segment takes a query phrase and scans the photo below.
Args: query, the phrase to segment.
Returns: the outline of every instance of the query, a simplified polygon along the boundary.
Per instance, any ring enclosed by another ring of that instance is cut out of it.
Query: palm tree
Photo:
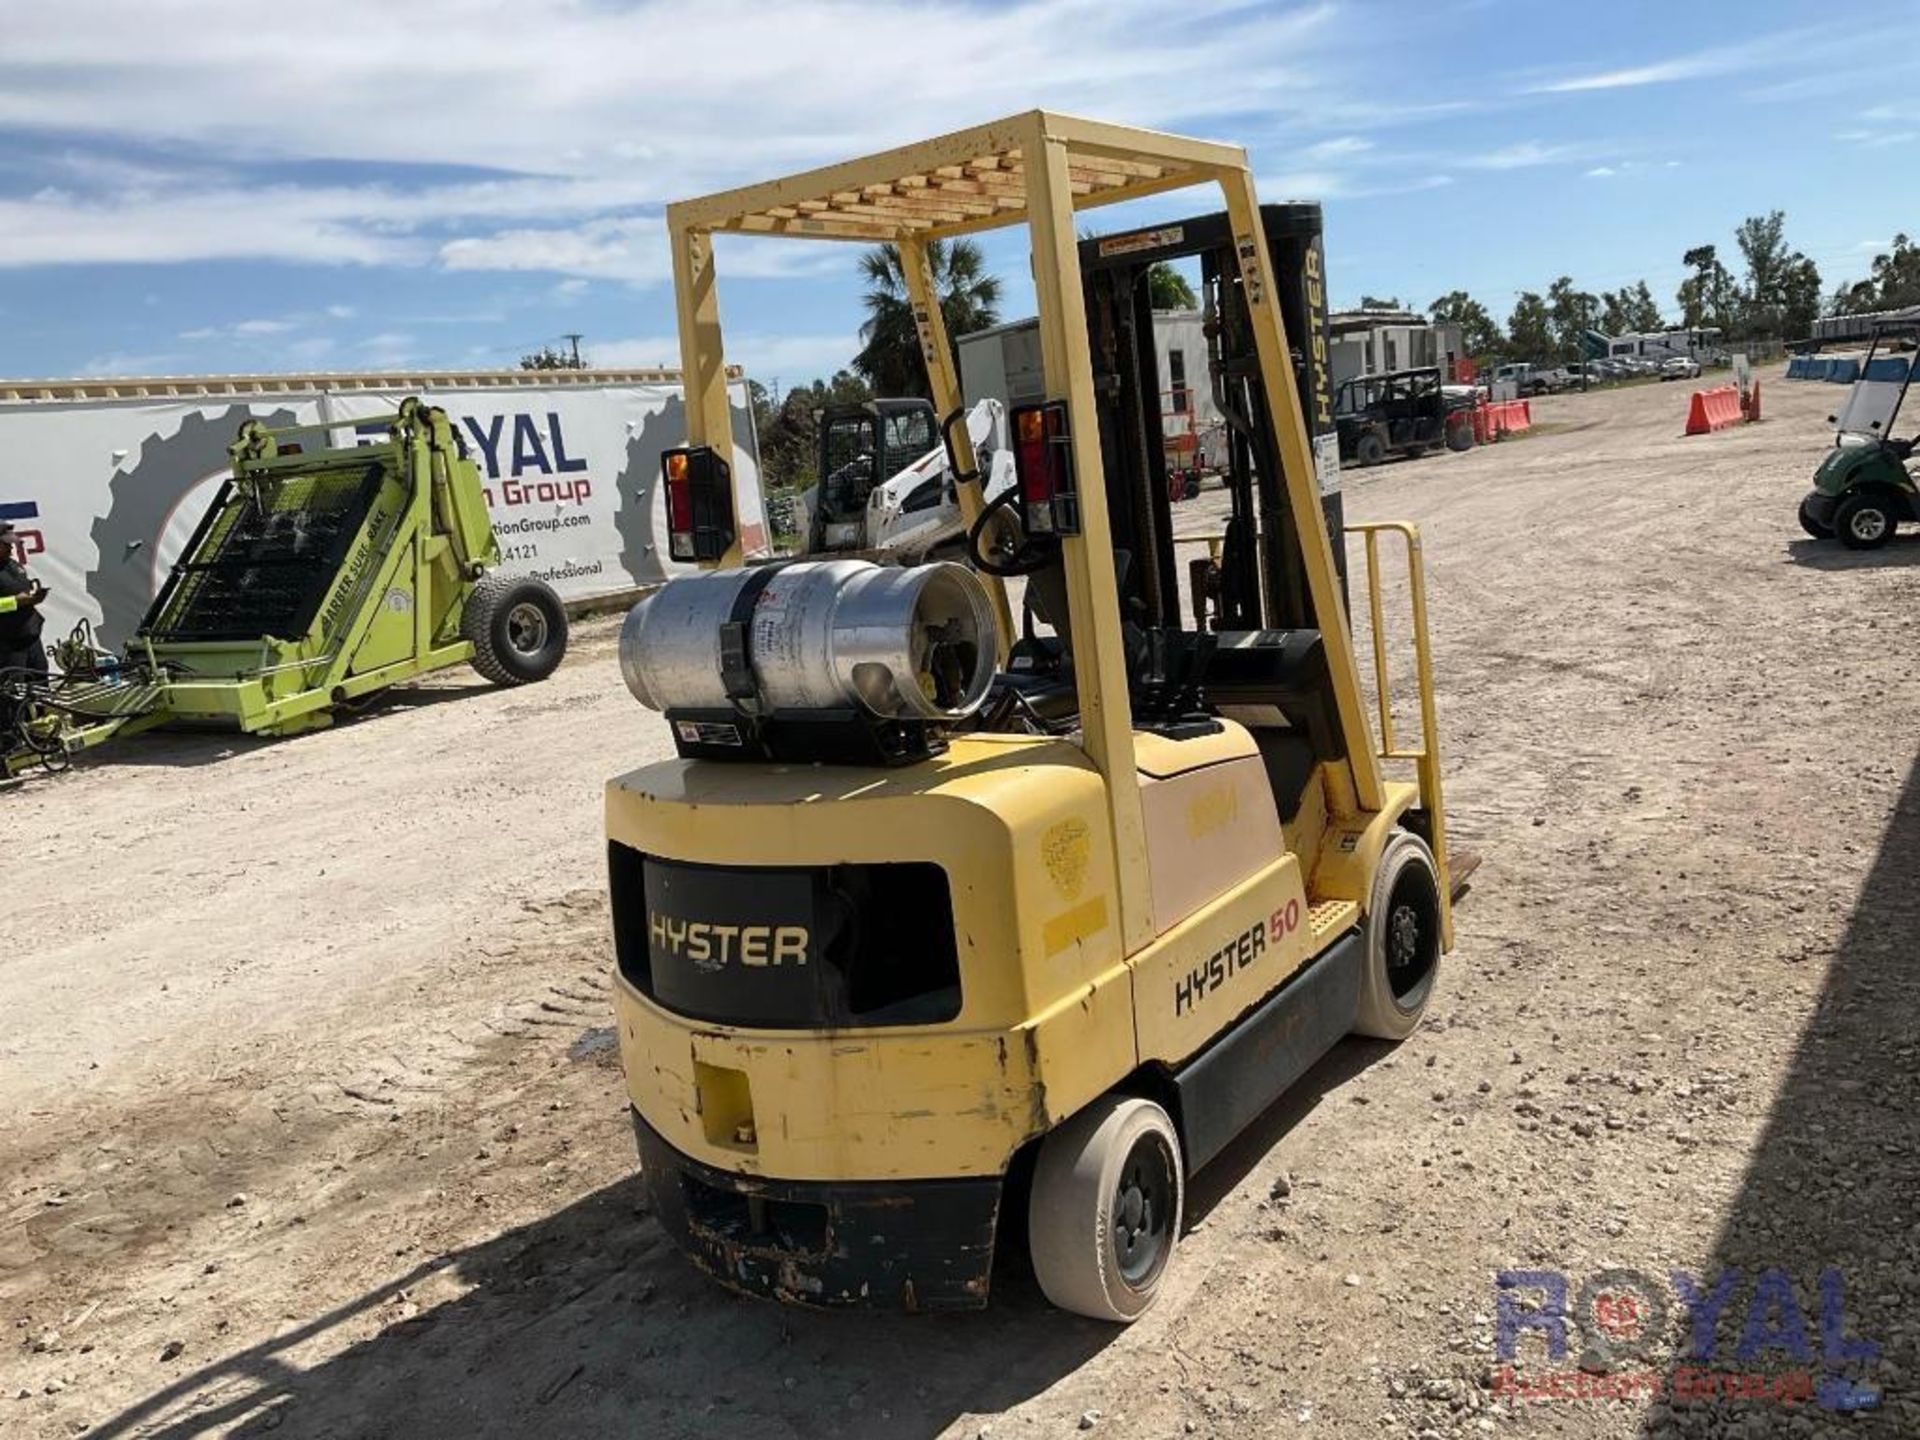
[[[868,316],[859,333],[864,346],[852,364],[877,395],[931,397],[899,253],[893,245],[873,247],[861,255],[861,271],[868,285],[864,298]],[[948,242],[934,239],[927,244],[928,260],[950,340],[997,323],[1000,279],[986,272],[979,245],[964,238]]]

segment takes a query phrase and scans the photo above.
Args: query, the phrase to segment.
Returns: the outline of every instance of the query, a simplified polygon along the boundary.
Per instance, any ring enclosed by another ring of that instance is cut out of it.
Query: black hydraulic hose
[[[993,560],[982,550],[981,539],[993,517],[999,510],[1012,506],[1021,497],[1017,485],[1008,488],[989,500],[967,532],[968,555],[976,569],[1000,579],[1019,578],[1033,574],[1052,562],[1056,548],[1044,541],[1024,536],[1006,563]]]

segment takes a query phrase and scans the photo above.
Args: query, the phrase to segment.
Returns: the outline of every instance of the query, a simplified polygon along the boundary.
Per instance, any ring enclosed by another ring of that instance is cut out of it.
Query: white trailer
[[[683,568],[667,559],[663,494],[657,486],[661,452],[686,440],[678,371],[653,369],[222,376],[0,382],[0,513],[23,533],[27,564],[53,591],[46,608],[49,629],[63,630],[84,617],[110,647],[128,640],[228,470],[226,448],[243,421],[336,426],[335,444],[351,444],[356,428],[415,394],[446,408],[479,467],[508,574],[543,578],[568,601],[586,601],[660,583]],[[756,443],[743,377],[731,375],[738,519],[750,552],[767,546]]]

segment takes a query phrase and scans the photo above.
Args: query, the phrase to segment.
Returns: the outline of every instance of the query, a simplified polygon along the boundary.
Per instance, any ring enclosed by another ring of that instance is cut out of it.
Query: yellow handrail
[[[1345,529],[1364,535],[1376,671],[1377,697],[1382,729],[1379,755],[1383,758],[1414,761],[1423,809],[1428,817],[1430,842],[1438,873],[1443,928],[1447,946],[1452,944],[1451,887],[1422,546],[1417,527],[1407,521],[1349,522]],[[1384,532],[1397,533],[1405,540],[1422,735],[1418,748],[1402,748],[1395,742],[1378,559],[1378,536]]]
[[[1366,575],[1381,734],[1375,753],[1382,759],[1411,761],[1415,764],[1422,807],[1428,817],[1430,843],[1437,870],[1444,941],[1449,949],[1452,945],[1451,885],[1422,549],[1418,528],[1407,521],[1349,522],[1344,529],[1365,536]],[[1403,748],[1397,741],[1392,706],[1380,575],[1378,536],[1384,532],[1398,533],[1406,543],[1417,679],[1421,717],[1421,741],[1417,748]],[[1212,559],[1219,560],[1224,537],[1217,535],[1175,536],[1174,544],[1206,544]]]

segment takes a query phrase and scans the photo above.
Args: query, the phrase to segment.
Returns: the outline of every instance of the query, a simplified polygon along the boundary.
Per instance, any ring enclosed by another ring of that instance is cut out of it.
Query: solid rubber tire
[[[1436,985],[1440,968],[1439,887],[1436,864],[1426,843],[1411,832],[1399,831],[1388,841],[1375,874],[1365,921],[1365,947],[1360,996],[1354,1026],[1355,1033],[1395,1041],[1403,1039],[1418,1026]],[[1409,997],[1395,998],[1388,976],[1390,932],[1401,886],[1429,888],[1431,896],[1431,931],[1421,936],[1421,943],[1432,948],[1427,974]]]
[[[1149,1310],[1175,1257],[1184,1209],[1184,1163],[1177,1133],[1168,1113],[1149,1099],[1109,1094],[1098,1099],[1049,1134],[1041,1144],[1029,1200],[1029,1250],[1037,1280],[1050,1302],[1065,1311],[1115,1323],[1131,1323]],[[1110,1237],[1115,1194],[1122,1169],[1136,1139],[1157,1132],[1171,1153],[1174,1202],[1166,1248],[1153,1273],[1140,1285],[1131,1284],[1119,1271]]]

